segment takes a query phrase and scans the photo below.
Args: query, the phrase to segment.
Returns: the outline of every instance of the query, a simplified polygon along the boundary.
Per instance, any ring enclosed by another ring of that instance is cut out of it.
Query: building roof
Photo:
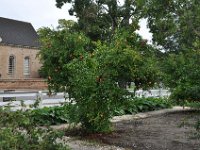
[[[31,47],[39,47],[39,43],[38,39],[39,39],[37,34],[35,30],[31,24],[31,23],[14,20],[1,17],[0,18],[0,43],[2,43],[8,45],[24,46]]]

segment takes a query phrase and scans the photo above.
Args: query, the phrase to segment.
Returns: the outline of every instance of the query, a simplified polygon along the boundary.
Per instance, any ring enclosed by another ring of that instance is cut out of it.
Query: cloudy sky
[[[65,5],[62,9],[58,9],[55,5],[55,0],[0,0],[0,17],[8,18],[23,21],[32,23],[32,24],[36,30],[37,29],[44,26],[47,27],[52,27],[50,26],[56,27],[57,25],[58,19],[76,19],[73,17],[68,15],[68,10],[70,7],[69,5]],[[141,24],[141,28],[139,32],[143,37],[144,38],[149,40],[151,39],[151,35],[146,27],[146,24],[144,20],[139,24]]]

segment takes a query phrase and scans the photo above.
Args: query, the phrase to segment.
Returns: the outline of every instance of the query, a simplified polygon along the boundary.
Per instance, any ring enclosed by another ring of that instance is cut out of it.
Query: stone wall
[[[0,90],[14,90],[23,89],[30,90],[28,89],[32,90],[34,89],[37,90],[43,90],[47,89],[47,82],[43,79],[0,79]]]

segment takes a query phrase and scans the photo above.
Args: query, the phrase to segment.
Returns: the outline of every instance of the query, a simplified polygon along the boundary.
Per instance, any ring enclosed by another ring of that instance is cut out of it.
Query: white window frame
[[[8,73],[10,77],[14,77],[15,73],[16,63],[16,57],[14,55],[10,55],[9,57],[8,64]],[[11,59],[12,59],[12,60],[11,61]]]
[[[23,75],[26,77],[30,77],[30,58],[31,57],[28,56],[24,57],[23,70]]]

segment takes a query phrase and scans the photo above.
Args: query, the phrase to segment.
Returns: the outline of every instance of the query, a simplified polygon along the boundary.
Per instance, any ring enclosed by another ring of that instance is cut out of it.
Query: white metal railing
[[[36,101],[36,99],[40,99],[38,108],[39,107],[40,108],[44,107],[59,106],[63,103],[66,102],[70,101],[69,100],[64,98],[64,96],[66,97],[69,95],[64,95],[64,93],[56,93],[55,95],[49,96],[48,97],[48,93],[40,91],[36,92],[28,92],[30,93],[24,92],[6,93],[0,93],[0,107],[4,107],[9,106],[11,107],[11,110],[15,110],[22,109],[22,102],[23,104],[24,109],[30,109],[30,106],[34,104]],[[139,97],[169,97],[170,93],[169,90],[163,89],[154,89],[149,91],[137,90],[136,92],[136,96]],[[14,101],[2,102],[3,98],[16,98],[16,101]],[[134,91],[130,90],[128,91],[132,92]]]
[[[136,96],[139,97],[169,97],[171,93],[170,92],[169,90],[163,89],[154,89],[147,91],[141,90],[137,90],[136,92]]]
[[[30,109],[32,104],[33,105],[36,101],[36,100],[40,100],[37,102],[39,102],[38,107],[40,108],[44,107],[59,106],[63,103],[68,101],[69,100],[64,98],[64,93],[56,93],[55,95],[49,96],[48,97],[48,93],[44,93],[41,91],[37,91],[39,92],[34,92],[28,93],[24,92],[8,93],[0,93],[0,99],[8,98],[12,98],[16,99],[17,97],[17,100],[11,101],[7,101],[5,102],[1,101],[0,103],[0,107],[8,107],[8,105],[11,109],[12,110],[26,109]],[[23,103],[23,107],[22,105]]]
[[[17,92],[11,93],[13,92],[9,93],[0,93],[0,97],[26,97],[27,96],[32,97],[36,97],[41,94],[43,95],[41,96],[46,96],[49,94],[46,92],[39,91],[37,92]],[[54,95],[60,96],[64,96],[64,93],[57,93]],[[52,96],[54,96],[53,94]]]

